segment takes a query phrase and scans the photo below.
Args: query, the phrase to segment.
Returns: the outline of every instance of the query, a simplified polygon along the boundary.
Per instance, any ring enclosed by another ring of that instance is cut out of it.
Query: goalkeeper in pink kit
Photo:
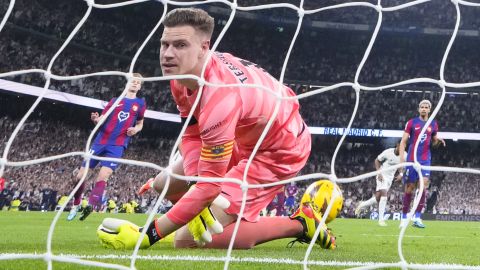
[[[164,21],[165,28],[161,39],[160,60],[163,76],[191,74],[199,77],[205,64],[204,80],[216,86],[200,85],[196,79],[171,80],[171,91],[183,121],[185,121],[199,93],[199,89],[203,86],[201,97],[181,141],[180,152],[182,157],[174,163],[171,170],[179,175],[243,179],[248,159],[274,111],[278,99],[271,93],[255,87],[224,86],[228,84],[246,85],[260,85],[282,97],[295,97],[294,92],[253,63],[224,53],[210,51],[210,40],[213,32],[214,20],[204,10],[192,8],[179,8],[169,12]],[[198,236],[188,228],[202,223],[206,217],[222,224],[220,230],[212,230],[218,233],[203,243],[209,248],[227,248],[229,244],[242,202],[242,190],[238,184],[223,182],[199,182],[190,187],[186,181],[172,179],[166,197],[175,204],[165,215],[152,222],[147,229],[141,247],[146,248],[175,231],[175,247],[199,247]],[[260,217],[259,214],[283,188],[283,185],[248,189],[245,208],[234,248],[248,248],[272,240],[291,237],[301,241],[310,241],[326,208],[324,204],[338,188],[328,181],[310,193],[292,217]],[[294,177],[306,164],[311,148],[311,136],[299,112],[299,102],[295,99],[280,101],[280,109],[253,160],[247,174],[247,184],[269,184]],[[104,246],[119,249],[133,248],[142,229],[131,225],[118,228],[114,234],[99,230],[98,235]],[[324,248],[335,249],[335,239],[325,227],[316,242]],[[160,193],[166,181],[166,173],[162,172],[150,184]],[[333,220],[343,204],[340,193],[327,220]],[[224,199],[223,208],[212,204],[217,198]],[[321,194],[322,205],[311,205],[320,197],[315,194]],[[195,223],[199,218],[203,221]]]

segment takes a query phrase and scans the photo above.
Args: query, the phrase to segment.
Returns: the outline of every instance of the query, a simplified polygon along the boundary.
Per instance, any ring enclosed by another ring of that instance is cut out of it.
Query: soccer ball
[[[338,186],[332,182],[328,180],[321,180],[313,183],[307,188],[301,200],[300,204],[309,204],[312,208],[315,211],[322,214],[323,216],[333,195],[335,194],[335,198],[333,202],[333,205],[326,219],[326,223],[328,223],[335,219],[339,214],[342,208],[343,204],[343,199],[342,192]]]

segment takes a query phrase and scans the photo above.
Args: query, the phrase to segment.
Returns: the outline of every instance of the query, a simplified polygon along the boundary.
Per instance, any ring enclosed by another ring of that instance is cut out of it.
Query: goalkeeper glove
[[[130,249],[134,249],[137,242],[141,235],[140,228],[136,225],[128,221],[119,219],[110,218],[106,218],[98,228],[97,231],[97,235],[101,243],[104,247],[119,250]],[[140,245],[140,249],[145,249],[151,246],[149,241],[148,236],[144,235]]]
[[[223,232],[223,227],[220,223],[215,217],[210,208],[211,207],[206,207],[194,218],[187,224],[189,232],[193,237],[198,246],[203,246],[207,243],[212,242],[212,234],[218,234]],[[224,210],[230,206],[230,202],[220,195],[212,202],[212,205],[216,206]]]

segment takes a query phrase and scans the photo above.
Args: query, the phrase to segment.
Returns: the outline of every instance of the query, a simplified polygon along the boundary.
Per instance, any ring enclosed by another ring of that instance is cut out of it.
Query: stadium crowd
[[[147,2],[130,9],[123,8],[108,10],[94,9],[86,25],[54,63],[51,71],[60,75],[72,75],[111,70],[127,71],[131,61],[139,45],[158,18],[156,3]],[[53,55],[81,17],[81,12],[87,8],[82,1],[67,4],[61,1],[39,1],[32,4],[26,1],[17,1],[14,11],[5,28],[0,35],[0,72],[33,68],[46,68]],[[355,72],[368,42],[370,33],[332,32],[309,28],[302,31],[296,43],[286,71],[286,80],[298,94],[317,88],[307,85],[326,85],[346,81],[353,81]],[[418,77],[439,78],[439,66],[449,37],[397,36],[380,35],[359,77],[360,83],[368,85],[381,85]],[[230,51],[239,56],[255,61],[275,76],[279,76],[286,51],[289,46],[294,27],[285,27],[281,32],[272,22],[252,27],[253,20],[240,20],[233,24],[220,44],[219,51]],[[362,91],[360,97],[360,107],[353,127],[392,129],[402,128],[410,112],[414,114],[420,94],[386,90],[374,92]],[[340,88],[335,90],[301,100],[303,114],[310,126],[345,127],[349,120],[355,103],[355,96],[351,88]],[[465,95],[447,95],[438,117],[442,131],[476,132],[480,129],[478,121],[458,122],[458,118],[472,119],[480,113],[478,90],[472,88],[470,93]],[[480,57],[473,40],[459,39],[455,43],[445,70],[445,80],[452,82],[470,82],[480,80],[480,66],[474,60]],[[106,100],[119,94],[124,87],[125,79],[114,76],[101,76],[69,81],[53,81],[50,88],[59,91]],[[142,94],[151,110],[176,113],[176,108],[171,99],[163,97],[169,93],[169,84],[164,82],[146,82]],[[145,76],[159,76],[160,72],[157,60],[158,36],[154,37],[141,55],[136,67]],[[440,90],[430,85],[411,85],[400,89],[420,89],[422,97],[428,98],[436,104],[440,97]],[[11,79],[32,85],[43,86],[45,81],[40,74],[25,74]],[[430,8],[421,9],[419,5],[411,8],[407,21],[428,13]],[[450,6],[449,1],[434,1],[424,5]],[[262,4],[269,1],[246,1],[240,5]],[[466,22],[474,21],[467,11],[465,18]],[[335,16],[326,16],[325,20],[334,20]],[[312,46],[312,39],[322,40]],[[328,1],[322,1],[321,5],[333,4]],[[396,1],[389,1],[386,6],[393,5]],[[471,26],[462,24],[467,30]],[[279,54],[283,57],[270,57]],[[436,25],[424,25],[432,28]]]
[[[4,177],[7,181],[6,187],[0,198],[0,205],[10,205],[13,200],[18,199],[31,210],[53,210],[58,200],[63,196],[69,194],[75,184],[73,170],[78,167],[82,159],[79,155],[39,164],[17,167],[7,167]],[[56,155],[76,151],[83,151],[90,131],[86,128],[64,123],[58,120],[42,120],[36,118],[26,124],[14,141],[8,156],[8,160],[21,161]],[[469,174],[433,172],[430,196],[435,193],[435,212],[440,213],[449,213],[480,214],[478,182],[475,175]],[[119,206],[127,202],[136,201],[144,211],[153,205],[156,194],[151,193],[144,197],[139,197],[136,192],[146,179],[158,173],[153,169],[129,165],[122,165],[116,171],[109,181],[104,200],[105,206],[110,198]],[[345,143],[338,155],[335,165],[335,171],[338,177],[350,177],[369,172],[374,170],[374,160],[384,147],[378,141],[367,143]],[[165,167],[175,138],[160,137],[156,136],[141,135],[133,141],[126,153],[125,159],[145,161]],[[440,150],[435,149],[433,164],[438,165],[476,168],[480,167],[480,161],[475,158],[479,145],[473,147],[466,144],[459,144]],[[301,174],[306,174],[322,172],[326,173],[330,172],[331,160],[338,138],[323,136],[314,136],[312,155]],[[343,212],[344,216],[353,216],[356,205],[362,200],[370,198],[375,189],[375,182],[373,177],[356,182],[341,185],[345,199]],[[5,143],[19,120],[4,115],[0,120],[0,128],[3,132],[0,141],[0,151],[5,150]],[[401,210],[402,186],[395,182],[389,195],[389,211],[397,211]],[[299,190],[296,202],[310,181],[298,182]]]
[[[419,99],[426,98],[432,100],[435,106],[440,97],[440,92],[437,88],[417,93],[402,91],[362,91],[360,95],[360,106],[353,125],[354,127],[363,128],[398,129],[402,128],[407,118],[413,115]],[[353,111],[355,100],[355,92],[350,88],[341,88],[306,98],[301,100],[302,112],[308,124],[312,126],[343,127],[347,125]],[[480,129],[478,121],[467,121],[459,122],[458,118],[474,119],[474,116],[480,114],[480,107],[476,105],[480,98],[476,90],[463,95],[455,94],[447,95],[437,117],[442,131],[452,131],[475,132]],[[64,82],[54,81],[49,88],[64,92],[106,100],[121,93],[125,84],[125,80],[114,76],[89,78]],[[169,95],[169,85],[164,82],[146,82],[140,94],[146,99],[149,109],[165,112],[176,113],[176,108],[172,100],[164,97]],[[15,56],[10,57],[15,51],[17,45],[15,41],[11,41],[9,45],[0,44],[0,58],[4,58],[2,63],[18,63]],[[49,46],[43,43],[35,45],[21,52],[23,56],[20,65],[29,61],[41,45]],[[81,54],[78,54],[77,62],[75,58],[66,62],[75,62],[78,67],[78,73],[91,72],[91,66],[81,59]],[[23,83],[43,86],[43,80],[39,75],[35,76],[22,75],[20,79]],[[300,94],[317,88],[297,83],[291,85],[294,90]],[[47,59],[46,54],[38,54],[34,59]],[[102,58],[98,58],[98,62],[103,62]],[[404,90],[409,88],[398,89]]]
[[[312,85],[327,85],[352,80],[366,48],[378,15],[371,9],[355,7],[327,11],[305,16],[305,25],[298,38],[286,69],[285,80],[298,94],[318,89]],[[438,28],[453,29],[455,21],[454,5],[449,1],[432,1],[397,11],[384,13],[383,27],[370,55],[359,77],[359,82],[366,85],[383,85],[418,77],[440,78],[440,64],[450,35],[427,36],[416,33],[419,28]],[[128,71],[133,56],[162,14],[161,2],[148,1],[133,6],[104,10],[95,8],[84,26],[54,63],[52,73],[60,75],[75,75],[110,70]],[[46,69],[51,58],[88,9],[84,1],[43,0],[34,2],[18,0],[5,28],[0,33],[0,72],[34,68]],[[246,19],[235,20],[219,45],[218,51],[228,51],[240,57],[254,61],[278,78],[296,26],[287,20],[296,19],[296,13],[286,8],[252,12],[264,16],[265,25]],[[6,172],[7,186],[2,192],[0,205],[18,198],[31,209],[52,209],[59,197],[69,193],[74,184],[72,170],[80,165],[81,157],[77,156],[24,167],[9,167]],[[83,150],[91,126],[74,113],[67,113],[66,121],[43,116],[39,112],[22,130],[15,140],[9,155],[9,160],[24,160]],[[353,127],[383,129],[402,129],[407,119],[415,116],[418,101],[424,98],[432,100],[435,106],[440,98],[440,90],[431,85],[419,84],[392,90],[360,92],[360,103]],[[439,173],[434,175],[431,189],[436,201],[435,208],[437,212],[480,214],[478,187],[479,182],[471,174]],[[349,121],[355,104],[355,92],[350,88],[341,88],[300,100],[303,115],[309,126],[345,127]],[[437,117],[441,131],[479,132],[479,121],[474,120],[480,113],[480,90],[472,88],[466,95],[447,94]],[[480,53],[476,48],[477,39],[458,38],[455,42],[445,67],[445,80],[458,83],[480,81]],[[147,179],[157,173],[152,169],[123,165],[111,178],[106,195],[119,203],[135,200],[143,207],[150,205],[154,197],[140,198],[135,195],[137,188]],[[69,81],[52,81],[50,88],[59,91],[106,100],[119,95],[125,84],[125,79],[114,76],[99,76]],[[374,158],[383,149],[377,144],[346,144],[336,162],[336,172],[339,177],[348,177],[372,171]],[[159,137],[145,130],[126,152],[126,158],[146,161],[165,166],[173,144],[173,136]],[[165,82],[145,82],[140,95],[146,99],[149,109],[176,114],[176,108],[169,96],[169,85]],[[480,167],[473,148],[463,146],[448,148],[433,155],[434,164],[450,166]],[[329,172],[334,143],[328,137],[315,137],[314,149],[309,162],[302,173]],[[374,190],[374,182],[373,178],[343,186],[345,198],[344,215],[351,216],[358,201],[369,198]],[[158,34],[155,34],[140,56],[135,70],[146,76],[161,76],[158,62]],[[8,110],[3,105],[0,117],[0,150],[2,151],[22,112]],[[354,31],[315,28],[310,26],[313,21],[368,25],[370,30]],[[475,9],[462,6],[462,30],[476,30],[480,25],[480,17]],[[45,80],[40,74],[26,74],[8,79],[43,87]],[[396,184],[389,196],[389,205],[393,211],[401,206],[401,186]],[[304,9],[313,9],[338,3],[332,0],[319,1],[306,1]],[[240,6],[276,3],[272,0],[239,1]],[[218,18],[216,36],[221,31],[228,14],[216,13]],[[393,35],[384,28],[408,29],[409,34]],[[383,6],[392,6],[405,1],[383,1]],[[8,0],[0,4],[2,12],[7,10]],[[282,0],[298,6],[299,0]],[[421,93],[401,91],[413,88]],[[106,4],[114,1],[95,1]],[[9,104],[9,97],[1,101]]]

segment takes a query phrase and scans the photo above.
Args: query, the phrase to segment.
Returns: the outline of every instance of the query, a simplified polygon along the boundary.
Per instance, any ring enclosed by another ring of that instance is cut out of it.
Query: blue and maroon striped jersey
[[[430,124],[426,131],[420,139],[420,142],[418,147],[417,156],[417,161],[431,161],[431,155],[430,146],[433,138],[438,131],[438,125],[436,120],[433,120]],[[414,161],[414,148],[415,144],[419,138],[420,133],[426,122],[419,117],[410,119],[407,123],[404,131],[410,135],[409,140],[408,155],[406,161]]]
[[[127,134],[127,128],[135,126],[137,121],[143,119],[146,109],[145,99],[139,98],[134,98],[132,99],[124,97],[109,116],[100,129],[94,141],[94,144],[111,145],[115,145],[127,147],[130,138]],[[106,113],[116,100],[116,98],[112,98],[102,112],[102,115]]]

